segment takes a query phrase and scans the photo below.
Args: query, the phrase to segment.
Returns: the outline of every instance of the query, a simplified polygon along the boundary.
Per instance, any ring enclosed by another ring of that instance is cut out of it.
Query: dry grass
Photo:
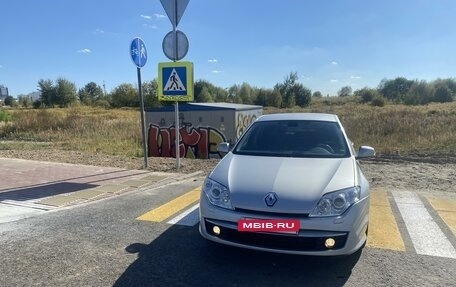
[[[67,109],[19,110],[10,110],[13,120],[0,126],[0,149],[38,150],[49,149],[61,149],[120,156],[135,157],[142,156],[140,125],[140,119],[138,110],[107,110],[99,108],[76,107]],[[456,153],[456,103],[418,106],[388,105],[382,108],[359,104],[349,99],[342,101],[338,99],[331,100],[323,99],[315,101],[307,108],[281,109],[265,108],[265,113],[289,112],[316,112],[333,113],[338,115],[346,129],[347,133],[356,146],[363,145],[372,145],[379,153],[408,154],[413,153],[452,154]]]
[[[130,110],[108,110],[96,108],[82,107],[63,109],[19,110],[11,111],[13,117],[13,121],[0,130],[0,136],[7,140],[44,143],[49,143],[52,148],[82,151],[95,153],[99,152],[112,155],[133,156],[141,156],[141,148],[140,119],[138,111]],[[9,148],[18,147],[18,143]],[[11,145],[11,142],[2,144],[7,144]]]
[[[317,101],[307,108],[283,110],[266,108],[265,113],[288,112],[317,112],[337,114],[345,128],[348,135],[355,145],[371,145],[380,153],[408,154],[413,153],[420,153],[443,154],[456,152],[456,103],[438,104],[423,106],[388,105],[384,107],[375,107],[351,102],[345,103],[339,102],[332,104],[327,102]]]

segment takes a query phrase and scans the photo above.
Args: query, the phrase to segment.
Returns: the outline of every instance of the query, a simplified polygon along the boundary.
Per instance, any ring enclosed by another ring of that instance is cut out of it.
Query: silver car
[[[316,255],[349,255],[363,247],[367,239],[369,204],[369,184],[360,169],[357,159],[376,155],[374,149],[364,145],[356,153],[336,115],[311,113],[276,114],[261,116],[251,125],[231,151],[228,143],[219,144],[219,151],[227,153],[205,180],[201,193],[199,214],[200,218],[199,231],[204,238],[224,244],[258,250],[295,254]]]

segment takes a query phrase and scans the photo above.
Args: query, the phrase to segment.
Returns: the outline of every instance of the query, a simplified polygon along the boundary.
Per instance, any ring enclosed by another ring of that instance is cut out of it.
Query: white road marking
[[[4,200],[0,201],[1,204],[16,206],[24,207],[29,208],[47,211],[50,210],[56,209],[57,207],[52,206],[44,205],[37,203],[37,202],[42,199],[36,199],[32,200],[27,200],[23,201],[15,200]]]
[[[24,207],[20,206],[10,205],[0,203],[0,223],[2,223],[11,222],[30,217],[35,215],[43,213],[47,211],[42,210]]]
[[[199,204],[197,204],[193,206],[167,222],[169,224],[175,224],[187,226],[192,226],[196,225],[199,221],[199,216],[198,212]]]
[[[423,203],[415,193],[408,191],[403,192],[392,192],[393,195],[410,236],[415,249],[418,254],[451,258],[456,258],[456,251],[427,210]]]

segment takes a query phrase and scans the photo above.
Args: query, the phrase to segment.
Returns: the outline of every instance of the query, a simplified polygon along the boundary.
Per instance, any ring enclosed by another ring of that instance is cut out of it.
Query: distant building
[[[33,92],[28,94],[27,97],[29,97],[32,101],[32,102],[40,99],[41,95],[41,93],[37,91],[38,92]]]
[[[2,85],[0,85],[0,100],[3,101],[4,101],[7,96],[9,96],[8,88]]]

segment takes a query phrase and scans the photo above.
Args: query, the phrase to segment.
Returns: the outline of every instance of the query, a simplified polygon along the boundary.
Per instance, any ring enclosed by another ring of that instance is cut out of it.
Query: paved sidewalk
[[[30,208],[41,210],[48,210],[81,203],[114,195],[137,188],[164,183],[170,180],[182,179],[182,174],[152,172],[144,170],[129,170],[114,168],[35,161],[15,159],[0,158],[0,205]]]

